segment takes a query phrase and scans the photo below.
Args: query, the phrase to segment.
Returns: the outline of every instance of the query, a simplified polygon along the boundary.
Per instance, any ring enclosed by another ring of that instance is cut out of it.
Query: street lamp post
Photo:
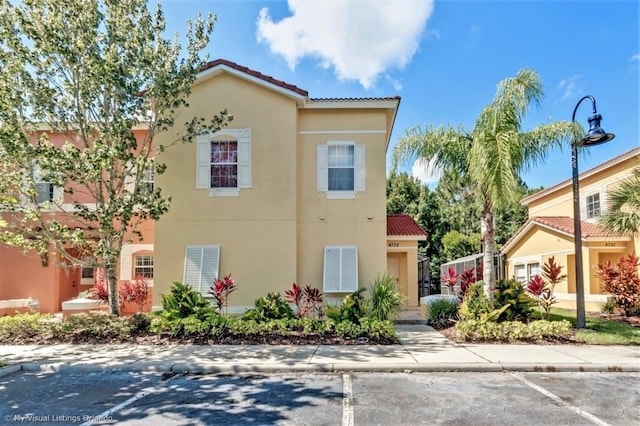
[[[593,110],[593,115],[588,118],[589,128],[587,135],[580,139],[572,142],[572,178],[573,200],[574,222],[574,238],[576,293],[577,317],[576,324],[577,328],[585,328],[586,324],[583,273],[582,244],[579,189],[578,154],[578,146],[585,147],[593,146],[608,142],[614,139],[615,135],[611,133],[607,133],[600,127],[601,115],[597,114],[595,97],[587,95],[581,98],[575,106],[572,117],[574,123],[577,110],[581,103],[586,99],[591,99]]]

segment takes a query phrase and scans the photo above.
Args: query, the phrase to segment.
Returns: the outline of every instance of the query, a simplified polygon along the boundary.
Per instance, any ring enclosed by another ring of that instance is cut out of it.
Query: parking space
[[[0,378],[0,413],[5,423],[72,424],[129,424],[198,425],[219,424],[392,425],[401,424],[582,425],[586,424],[615,425],[640,424],[640,373],[419,373],[409,374],[365,373],[164,376],[157,374],[113,372],[64,372],[19,372]]]

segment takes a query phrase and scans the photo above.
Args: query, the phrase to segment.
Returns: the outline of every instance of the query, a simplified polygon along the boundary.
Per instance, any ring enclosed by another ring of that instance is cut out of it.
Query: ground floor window
[[[154,275],[154,264],[153,255],[136,255],[134,259],[134,277],[142,276],[149,279],[152,279]]]

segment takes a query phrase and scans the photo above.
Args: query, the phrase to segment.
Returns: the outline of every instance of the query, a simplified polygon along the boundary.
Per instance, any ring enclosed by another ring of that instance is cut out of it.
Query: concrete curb
[[[21,370],[21,365],[17,364],[15,365],[8,365],[4,367],[0,368],[0,377],[3,377],[12,374]]]
[[[494,363],[438,363],[422,364],[400,363],[367,363],[301,364],[288,365],[268,364],[225,364],[211,365],[192,363],[176,363],[166,362],[155,364],[134,362],[115,366],[111,365],[51,363],[33,363],[28,363],[12,365],[0,369],[0,377],[20,371],[35,372],[67,372],[82,373],[105,372],[158,373],[174,373],[199,375],[218,374],[279,373],[277,374],[297,373],[377,372],[384,373],[427,373],[450,372],[533,372],[556,373],[570,372],[574,373],[585,372],[612,373],[627,372],[640,372],[640,365],[578,364],[556,364]]]

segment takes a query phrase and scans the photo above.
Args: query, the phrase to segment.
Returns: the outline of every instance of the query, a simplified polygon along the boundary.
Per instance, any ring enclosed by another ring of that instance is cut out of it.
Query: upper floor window
[[[245,188],[251,188],[251,129],[225,129],[212,134],[198,136],[196,143],[196,188],[201,189],[208,189],[211,196],[239,196],[239,190]]]
[[[586,198],[586,202],[587,218],[595,218],[601,216],[600,193],[589,195]]]
[[[33,188],[35,192],[35,202],[38,204],[57,201],[61,201],[62,195],[62,189],[56,186],[52,183],[44,179],[42,171],[38,163],[34,163],[32,173],[34,186]]]
[[[219,141],[211,142],[211,188],[237,188],[238,178],[238,145],[237,141],[229,141]]]
[[[317,150],[317,191],[327,193],[328,198],[353,198],[356,192],[361,192],[365,190],[365,146],[361,144],[356,144],[352,142],[329,142],[325,145],[318,145]]]
[[[147,195],[152,194],[154,190],[155,174],[155,168],[152,160],[152,162],[145,168],[143,176],[140,182],[140,188],[141,192]]]

